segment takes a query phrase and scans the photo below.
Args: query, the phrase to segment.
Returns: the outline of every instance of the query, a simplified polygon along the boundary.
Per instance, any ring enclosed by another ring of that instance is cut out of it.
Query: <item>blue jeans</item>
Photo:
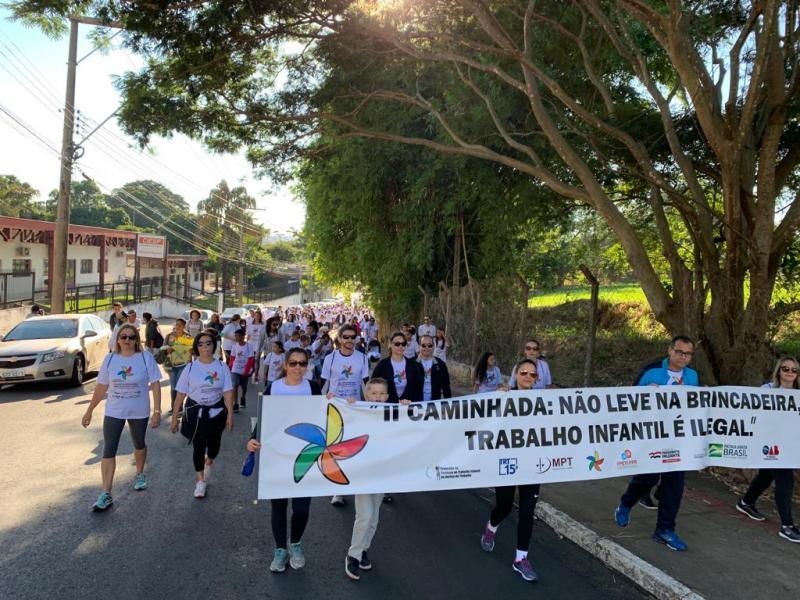
[[[186,366],[185,364],[178,366],[173,366],[169,372],[170,386],[171,400],[171,404],[170,408],[173,409],[177,393],[176,386],[181,374]]]

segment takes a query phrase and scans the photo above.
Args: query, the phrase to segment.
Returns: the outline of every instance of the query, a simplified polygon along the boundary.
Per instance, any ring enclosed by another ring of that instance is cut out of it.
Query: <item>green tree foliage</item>
[[[110,206],[108,198],[93,181],[85,180],[81,181],[73,181],[70,188],[70,223],[98,227],[102,227],[114,229],[126,225],[132,225],[131,219],[124,210]],[[58,190],[52,190],[46,203],[47,211],[47,217],[50,221],[55,217],[58,198]]]
[[[20,180],[15,175],[0,175],[0,215],[15,217],[39,219],[43,218],[45,209],[34,200],[38,197],[38,191],[27,183]]]
[[[127,183],[112,192],[108,198],[109,206],[119,208],[127,213],[133,226],[163,234],[168,238],[170,254],[195,254],[203,252],[203,246],[192,239],[191,233],[197,229],[197,218],[186,201],[179,195],[173,192],[161,183],[150,180],[142,180]],[[156,224],[152,221],[156,217]]]

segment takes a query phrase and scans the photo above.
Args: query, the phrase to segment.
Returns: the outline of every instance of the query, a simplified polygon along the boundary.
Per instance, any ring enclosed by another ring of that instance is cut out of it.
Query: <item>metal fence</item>
[[[245,290],[244,294],[246,303],[266,304],[273,300],[300,293],[300,279],[289,279],[275,284],[265,288]]]
[[[70,287],[66,289],[65,304],[65,313],[94,313],[105,310],[110,310],[115,302],[119,302],[124,305],[142,302],[162,297],[162,278],[158,277],[135,280],[124,280],[102,285],[96,284]]]
[[[47,291],[36,291],[36,273],[32,271],[15,272],[9,271],[0,272],[0,308],[4,309],[18,306],[27,305],[43,301],[47,296]]]

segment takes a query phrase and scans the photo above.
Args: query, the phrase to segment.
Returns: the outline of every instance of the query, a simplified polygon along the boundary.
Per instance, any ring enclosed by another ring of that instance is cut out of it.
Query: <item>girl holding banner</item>
[[[519,497],[519,516],[517,532],[517,545],[516,554],[512,567],[525,581],[536,582],[538,577],[528,559],[528,552],[532,534],[534,510],[538,499],[540,488],[540,484],[528,484],[524,485],[496,487],[495,492],[496,500],[483,534],[481,538],[481,546],[484,551],[491,552],[494,548],[494,542],[497,530],[500,524],[512,511],[515,494],[518,489]],[[538,377],[535,360],[524,358],[516,364],[517,385],[512,389],[527,390],[533,389]]]
[[[775,502],[781,521],[781,525],[778,531],[778,536],[794,543],[800,543],[800,530],[795,526],[792,516],[792,501],[794,485],[794,469],[759,469],[745,494],[736,504],[736,509],[755,521],[763,521],[767,518],[756,509],[755,503],[760,496],[775,481]],[[800,365],[795,357],[783,356],[778,360],[774,369],[771,381],[762,386],[769,388],[800,389],[800,383],[798,376]],[[765,456],[769,456],[771,452],[778,452],[779,449],[766,446]]]
[[[305,566],[305,558],[301,545],[301,539],[309,519],[310,497],[292,498],[291,539],[287,553],[287,516],[289,499],[271,499],[271,525],[276,547],[269,571],[278,573],[285,571],[287,562],[293,569],[299,569]],[[297,347],[289,350],[285,355],[282,377],[270,383],[264,391],[264,395],[292,395],[305,396],[322,394],[316,382],[305,379],[305,375],[309,360],[305,349]],[[258,440],[258,423],[247,445],[248,452],[258,452],[262,445]]]

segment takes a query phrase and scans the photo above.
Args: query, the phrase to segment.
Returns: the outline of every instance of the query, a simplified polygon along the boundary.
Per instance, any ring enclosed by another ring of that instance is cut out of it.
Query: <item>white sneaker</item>
[[[331,505],[335,506],[340,507],[345,505],[345,499],[341,496],[336,495],[332,497],[331,501]]]
[[[197,481],[194,492],[194,497],[200,499],[205,497],[206,489],[206,481]]]

